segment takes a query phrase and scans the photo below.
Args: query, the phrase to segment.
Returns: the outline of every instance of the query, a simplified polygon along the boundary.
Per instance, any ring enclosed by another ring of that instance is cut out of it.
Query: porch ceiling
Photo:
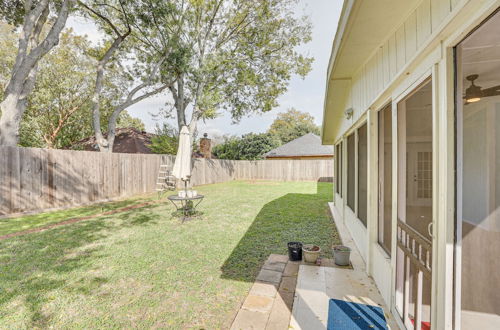
[[[345,0],[333,43],[327,76],[327,86],[324,105],[323,128],[322,140],[323,144],[332,144],[335,137],[335,123],[342,115],[344,111],[345,99],[348,89],[345,84],[350,84],[350,79],[362,64],[371,56],[374,51],[387,37],[411,12],[420,0],[379,0],[375,1]]]

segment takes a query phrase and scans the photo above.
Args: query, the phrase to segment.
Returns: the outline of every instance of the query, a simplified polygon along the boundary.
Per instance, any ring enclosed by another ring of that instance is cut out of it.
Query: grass
[[[166,202],[107,216],[100,217],[0,241],[0,328],[132,328],[227,328],[248,291],[261,265],[270,253],[286,254],[286,242],[294,240],[320,245],[326,256],[330,256],[330,247],[338,242],[338,237],[325,204],[332,199],[332,185],[328,183],[298,182],[233,182],[197,187],[198,191],[207,196],[199,208],[203,216],[183,223],[171,215],[174,208]],[[22,218],[15,218],[16,223],[22,223]],[[39,222],[46,221],[42,215]],[[51,217],[60,215],[56,211]]]
[[[104,203],[99,203],[87,206],[56,211],[46,212],[11,218],[6,218],[0,219],[0,236],[31,229],[63,221],[69,219],[90,216],[125,207],[150,200],[151,200],[151,196],[143,196],[134,198]]]

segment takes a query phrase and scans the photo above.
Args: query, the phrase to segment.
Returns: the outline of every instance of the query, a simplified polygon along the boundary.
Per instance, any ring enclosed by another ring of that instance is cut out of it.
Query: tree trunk
[[[0,120],[0,145],[12,146],[16,146],[18,142],[19,138],[19,129],[22,116],[24,110],[22,106],[24,103],[19,102],[20,95],[18,94],[10,93],[5,97],[3,102],[0,104],[0,108],[2,113]]]

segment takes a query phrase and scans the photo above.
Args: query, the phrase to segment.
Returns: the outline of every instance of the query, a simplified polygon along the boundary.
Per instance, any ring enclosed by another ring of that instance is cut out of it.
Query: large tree
[[[93,125],[97,143],[101,151],[112,152],[116,126],[120,113],[129,107],[147,98],[160,93],[172,84],[170,77],[161,74],[171,46],[166,36],[168,34],[162,32],[157,22],[162,20],[164,27],[170,27],[171,11],[174,7],[166,0],[111,0],[104,2],[96,0],[77,1],[86,15],[95,21],[97,25],[106,37],[102,53],[96,67],[95,85],[92,100]],[[120,103],[116,105],[107,122],[106,138],[102,129],[101,118],[100,99],[102,95],[103,82],[108,71],[111,66],[119,66],[123,68],[124,75],[130,86],[129,91]]]
[[[268,131],[271,134],[276,135],[280,139],[282,143],[287,143],[308,133],[320,134],[320,129],[314,122],[314,117],[306,112],[301,112],[291,107],[287,112],[279,113],[271,125]]]
[[[59,41],[59,36],[66,23],[69,14],[73,7],[76,0],[27,0],[23,1],[9,0],[0,0],[0,12],[1,18],[16,26],[22,26],[20,32],[17,53],[10,75],[3,94],[3,98],[0,104],[1,115],[0,120],[0,145],[17,145],[19,138],[19,129],[22,117],[26,109],[28,98],[34,87],[38,63]]]
[[[188,126],[191,133],[195,132],[198,121],[216,117],[221,110],[229,111],[233,120],[238,121],[245,115],[268,111],[277,106],[277,98],[286,91],[290,79],[293,74],[304,76],[309,72],[312,59],[301,55],[296,50],[297,46],[310,40],[311,32],[309,21],[304,17],[297,17],[293,11],[297,4],[298,0],[263,0],[259,1],[237,0],[193,0],[191,1],[177,1],[176,19],[171,22],[175,24],[171,30],[164,30],[170,35],[178,30],[183,31],[179,36],[175,35],[175,50],[171,52],[167,62],[167,69],[163,72],[169,77],[175,77],[176,83],[169,87],[173,100],[172,108],[175,112],[179,128],[184,125]]]

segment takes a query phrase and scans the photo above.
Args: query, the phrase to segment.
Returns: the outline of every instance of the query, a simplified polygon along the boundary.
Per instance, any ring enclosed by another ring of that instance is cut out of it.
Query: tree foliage
[[[293,108],[291,108],[286,112],[278,114],[276,118],[271,125],[267,133],[277,136],[283,144],[291,141],[308,133],[320,134],[320,129],[314,122],[314,117],[308,113],[299,111]]]
[[[0,22],[0,99],[3,99],[3,93],[6,86],[10,77],[11,70],[14,64],[17,48],[17,42],[18,36],[15,32],[15,28],[11,25],[4,23]]]
[[[222,111],[228,111],[235,122],[240,120],[243,116],[268,111],[277,106],[277,98],[287,90],[288,82],[293,74],[304,77],[309,71],[312,58],[306,57],[296,51],[296,47],[310,40],[311,31],[309,21],[304,17],[297,17],[293,12],[298,0],[267,0],[259,1],[237,0],[207,0],[201,1],[174,2],[178,6],[171,30],[165,30],[175,42],[175,50],[171,52],[166,63],[165,75],[175,77],[176,83],[169,87],[174,100],[172,107],[176,114],[179,128],[184,125],[188,125],[192,134],[196,129],[198,120],[206,120],[214,118]]]
[[[162,125],[156,125],[155,134],[151,140],[152,144],[148,147],[155,153],[162,154],[176,154],[178,146],[178,131],[170,125],[167,122]]]
[[[29,98],[27,109],[21,123],[20,134],[20,145],[30,147],[66,148],[78,141],[92,135],[91,99],[94,83],[93,74],[96,61],[90,54],[95,53],[86,37],[75,35],[72,30],[67,30],[61,34],[59,45],[38,63],[38,76],[34,89]],[[104,82],[103,93],[106,97],[101,102],[103,120],[107,120],[124,91],[117,72],[113,71]]]
[[[159,94],[172,84],[171,77],[161,74],[168,54],[171,50],[172,46],[156,22],[161,21],[165,26],[170,27],[172,5],[171,7],[170,1],[158,0],[111,0],[104,2],[96,0],[80,0],[78,2],[86,16],[94,21],[105,36],[101,53],[98,57],[94,90],[92,100],[93,125],[97,143],[100,151],[112,152],[115,135],[116,124],[121,112],[133,105],[149,97]],[[124,79],[128,86],[128,92],[119,104],[115,106],[105,125],[101,125],[100,102],[102,95],[102,83],[108,73],[109,68],[114,66],[122,68]],[[106,127],[107,135],[105,139],[102,126]],[[132,61],[133,65],[126,65]]]
[[[220,159],[245,160],[252,160],[263,159],[264,154],[280,145],[280,141],[275,136],[265,133],[258,134],[252,133],[243,135],[242,137],[230,137],[224,142],[215,146],[212,151],[215,156]]]
[[[119,117],[117,121],[117,128],[134,128],[140,131],[145,131],[145,125],[143,121],[139,118],[131,116],[125,109],[123,112],[121,112]]]

